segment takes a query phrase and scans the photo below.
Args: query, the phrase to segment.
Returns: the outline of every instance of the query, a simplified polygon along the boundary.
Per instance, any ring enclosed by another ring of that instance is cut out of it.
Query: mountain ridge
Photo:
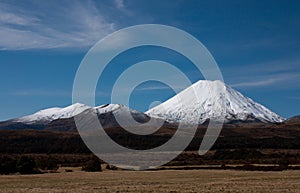
[[[18,118],[0,122],[0,130],[15,129],[24,129],[28,128],[39,129],[45,129],[49,124],[54,125],[60,130],[58,127],[63,127],[64,121],[56,121],[73,118],[82,113],[88,109],[93,109],[99,115],[106,114],[100,117],[103,119],[107,119],[106,125],[116,126],[115,120],[110,117],[115,115],[111,112],[117,111],[122,117],[122,112],[129,112],[134,116],[134,118],[146,123],[151,117],[165,120],[165,122],[178,124],[178,122],[186,122],[199,125],[204,124],[213,119],[219,116],[225,116],[225,123],[244,123],[251,122],[280,123],[286,120],[285,119],[263,106],[257,103],[220,81],[216,81],[200,80],[165,102],[151,109],[144,113],[139,111],[133,110],[124,105],[118,104],[105,104],[95,107],[91,107],[83,104],[77,103],[71,105],[63,108],[57,107],[41,110],[33,114]],[[222,112],[222,108],[220,107],[222,99],[225,99],[226,112]],[[174,102],[179,95],[183,100],[183,106],[179,103]],[[193,98],[191,93],[195,91],[198,98]],[[225,91],[225,95],[221,92],[223,88]],[[200,120],[196,120],[196,116],[200,118]],[[112,123],[108,123],[111,119]],[[129,114],[123,113],[126,120],[125,114]]]

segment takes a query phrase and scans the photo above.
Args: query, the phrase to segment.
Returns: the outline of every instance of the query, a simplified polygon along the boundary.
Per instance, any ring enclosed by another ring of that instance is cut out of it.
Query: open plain
[[[260,193],[275,192],[281,193],[288,192],[300,192],[300,170],[290,170],[278,172],[241,171],[227,170],[172,170],[150,171],[114,171],[92,172],[84,172],[77,168],[72,168],[72,172],[65,172],[31,175],[4,175],[0,176],[0,192],[6,193],[15,192],[84,192],[92,193],[93,192],[262,192]]]

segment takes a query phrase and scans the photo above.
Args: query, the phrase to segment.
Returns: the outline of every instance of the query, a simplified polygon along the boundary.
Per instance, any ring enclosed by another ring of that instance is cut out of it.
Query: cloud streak
[[[33,89],[29,89],[25,90],[19,90],[10,92],[10,95],[13,96],[22,96],[20,97],[27,96],[37,96],[54,97],[66,97],[71,96],[71,92],[60,90],[51,90]]]
[[[231,84],[232,87],[255,87],[266,86],[271,85],[283,79],[277,78],[271,78],[273,79],[263,80],[256,81],[250,82],[240,82],[242,83]]]
[[[149,87],[144,87],[136,89],[139,91],[146,91],[161,90],[166,90],[173,89],[171,88],[167,86],[147,86]],[[186,88],[182,86],[178,86],[177,85],[176,89],[182,90]],[[174,89],[176,88],[172,88]]]
[[[115,30],[115,23],[107,20],[100,12],[92,1],[88,1],[84,3],[77,1],[63,1],[62,4],[47,2],[48,5],[39,7],[41,5],[36,4],[24,6],[20,6],[2,2],[0,4],[0,50],[12,50],[35,49],[68,48],[83,48],[91,46],[106,35]]]
[[[116,7],[119,9],[123,9],[125,7],[124,0],[115,0]]]
[[[289,83],[295,83],[297,84],[299,82],[300,74],[296,73],[280,73],[280,74],[260,76],[255,77],[248,81],[231,84],[230,85],[230,86],[238,88],[257,87],[261,87],[275,85],[284,84],[284,86],[291,85],[289,86],[293,86],[294,85]],[[256,79],[254,82],[253,79]]]

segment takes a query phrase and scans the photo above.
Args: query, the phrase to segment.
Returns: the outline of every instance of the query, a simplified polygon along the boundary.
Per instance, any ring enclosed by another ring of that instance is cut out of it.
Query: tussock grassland
[[[260,192],[264,193],[269,192],[276,192],[280,193],[287,192],[300,192],[300,171],[265,172],[247,171],[219,170],[183,170],[177,171],[173,170],[155,171],[119,171],[89,172],[83,172],[76,168],[71,168],[74,172],[62,173],[53,173],[33,175],[4,175],[0,176],[0,192],[6,193],[13,192],[84,192],[92,193],[93,192]]]

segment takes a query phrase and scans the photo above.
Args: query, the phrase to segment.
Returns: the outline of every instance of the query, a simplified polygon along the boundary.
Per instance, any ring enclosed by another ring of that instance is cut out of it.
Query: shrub
[[[113,165],[108,164],[106,167],[106,169],[111,170],[119,170],[119,168]]]
[[[84,171],[93,172],[102,171],[101,164],[100,160],[95,156],[93,156],[84,166],[83,164],[82,170]]]
[[[51,156],[47,156],[47,157],[42,158],[37,161],[36,162],[37,167],[43,170],[57,170],[58,168],[58,163],[57,159],[56,159]]]
[[[259,158],[263,157],[263,155],[260,151],[253,149],[236,149],[232,150],[217,150],[214,155],[213,158],[219,160],[243,160],[250,159]]]
[[[31,174],[36,173],[35,168],[36,164],[33,158],[31,158],[27,156],[21,156],[21,157],[17,159],[16,167],[16,171],[22,174]]]
[[[289,159],[285,156],[284,156],[279,160],[279,164],[278,162],[280,169],[281,167],[284,171],[284,169],[288,169],[288,167],[290,163]]]
[[[6,175],[11,173],[15,173],[16,171],[16,160],[11,158],[7,156],[1,156],[0,159],[0,174],[6,174]]]

